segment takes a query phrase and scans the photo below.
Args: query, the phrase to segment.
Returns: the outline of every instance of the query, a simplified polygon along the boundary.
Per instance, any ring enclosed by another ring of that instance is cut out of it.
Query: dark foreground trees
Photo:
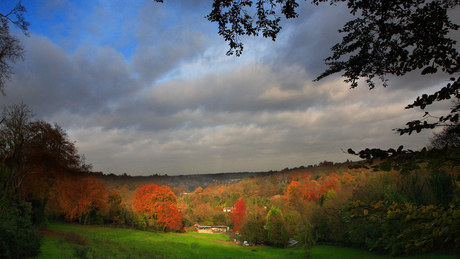
[[[86,177],[79,177],[88,173],[90,166],[85,164],[74,145],[62,128],[43,121],[33,119],[34,115],[27,105],[22,103],[3,107],[0,129],[0,258],[21,258],[35,256],[40,252],[41,237],[36,227],[46,225],[49,203],[52,202],[57,213],[68,214],[78,209],[77,216],[88,218],[88,212],[106,204],[104,199],[101,205],[100,199],[104,198],[104,194],[92,192],[97,181],[82,181]],[[80,199],[69,207],[64,206],[77,198]],[[86,200],[82,199],[81,195],[86,195]],[[72,177],[72,182],[65,181]]]

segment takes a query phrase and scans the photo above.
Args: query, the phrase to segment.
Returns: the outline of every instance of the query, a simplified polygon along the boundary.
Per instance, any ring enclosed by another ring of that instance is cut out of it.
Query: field
[[[60,223],[51,223],[46,231],[41,254],[38,258],[146,258],[265,258],[304,258],[303,250],[299,248],[278,249],[266,246],[245,247],[234,244],[226,234],[203,234],[192,232],[179,234],[173,233],[156,233],[124,229],[109,228]],[[312,257],[321,259],[332,258],[359,258],[368,259],[388,258],[387,256],[374,254],[369,252],[352,249],[318,245],[313,248]],[[417,257],[404,257],[410,259],[421,258],[453,259],[453,256],[421,256]]]

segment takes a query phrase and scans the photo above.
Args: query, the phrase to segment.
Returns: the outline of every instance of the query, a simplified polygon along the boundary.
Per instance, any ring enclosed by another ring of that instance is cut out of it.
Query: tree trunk
[[[88,212],[85,217],[84,221],[84,225],[86,225],[87,220],[90,213],[91,212]]]

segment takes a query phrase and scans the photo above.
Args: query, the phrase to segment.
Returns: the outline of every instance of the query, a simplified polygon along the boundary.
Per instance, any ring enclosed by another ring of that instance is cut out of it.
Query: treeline
[[[255,243],[263,243],[285,248],[291,238],[302,242],[307,250],[315,241],[360,248],[389,253],[395,256],[434,251],[456,251],[458,256],[460,229],[460,174],[457,166],[447,163],[434,167],[426,165],[408,175],[404,175],[394,170],[386,171],[376,171],[369,169],[351,169],[342,173],[311,174],[308,169],[282,172],[268,177],[248,178],[230,185],[217,185],[203,189],[199,188],[192,193],[179,197],[179,205],[183,210],[185,224],[197,223],[204,225],[230,225],[234,232],[239,232],[245,240]],[[454,155],[458,148],[452,148],[448,154]],[[225,212],[229,206],[233,212]]]

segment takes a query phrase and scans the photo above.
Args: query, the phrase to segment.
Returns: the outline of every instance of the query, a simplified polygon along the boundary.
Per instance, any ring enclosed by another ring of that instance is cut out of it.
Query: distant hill
[[[181,187],[187,191],[190,192],[199,187],[205,188],[205,187],[213,185],[228,184],[240,181],[246,178],[263,177],[272,175],[296,172],[301,173],[308,172],[314,175],[328,174],[332,172],[340,174],[348,170],[349,166],[357,164],[359,162],[350,162],[336,163],[324,161],[316,165],[303,166],[292,168],[288,168],[278,171],[256,172],[233,172],[209,174],[179,175],[175,176],[161,175],[139,176],[132,176],[125,174],[121,175],[109,174],[104,174],[101,172],[93,172],[94,175],[104,181],[110,189],[115,189],[126,184],[130,189],[134,189],[146,184],[169,185],[171,188],[176,187]]]

